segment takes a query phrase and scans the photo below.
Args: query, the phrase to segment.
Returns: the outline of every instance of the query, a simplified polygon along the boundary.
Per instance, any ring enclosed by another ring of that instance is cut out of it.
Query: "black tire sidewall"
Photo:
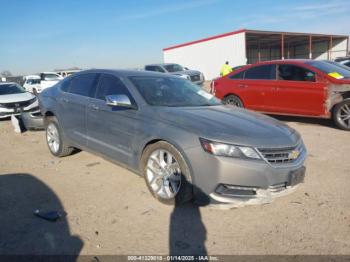
[[[141,160],[141,171],[146,183],[148,189],[154,198],[155,198],[162,203],[170,205],[174,205],[183,204],[190,201],[192,199],[193,195],[192,180],[189,168],[184,158],[180,152],[172,145],[164,141],[160,141],[150,145],[146,147],[143,153]],[[176,194],[175,198],[169,199],[165,199],[158,196],[152,189],[147,179],[146,173],[147,169],[147,163],[150,155],[157,149],[163,149],[167,151],[173,155],[178,163],[180,167],[182,175],[181,180],[180,191]]]
[[[228,105],[232,105],[226,102],[229,101],[227,100],[233,99],[239,102],[241,106],[238,107],[243,108],[244,108],[243,102],[242,101],[238,96],[234,95],[229,95],[227,96],[223,99],[224,103],[224,104]]]
[[[347,98],[338,104],[334,107],[333,116],[333,120],[336,125],[341,129],[345,130],[350,131],[350,127],[347,126],[343,124],[343,123],[340,119],[340,111],[343,105],[346,104],[350,106],[350,98]]]

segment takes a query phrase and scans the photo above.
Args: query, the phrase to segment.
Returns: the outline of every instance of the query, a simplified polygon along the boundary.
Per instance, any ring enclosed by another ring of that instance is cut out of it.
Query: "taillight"
[[[214,95],[215,95],[216,91],[216,88],[218,84],[219,83],[214,80],[213,79],[210,85],[210,93]]]

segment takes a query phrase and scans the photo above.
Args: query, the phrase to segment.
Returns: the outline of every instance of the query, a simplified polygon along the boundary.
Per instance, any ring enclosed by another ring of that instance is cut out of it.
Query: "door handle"
[[[245,84],[239,84],[238,87],[241,88],[246,88],[248,86]]]
[[[62,98],[61,101],[65,103],[68,103],[70,101],[66,98]]]
[[[91,104],[88,106],[94,110],[99,110],[99,107],[98,106],[94,104]]]

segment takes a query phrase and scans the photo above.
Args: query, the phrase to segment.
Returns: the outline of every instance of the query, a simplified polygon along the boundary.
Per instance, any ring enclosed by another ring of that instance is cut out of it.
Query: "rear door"
[[[277,68],[277,79],[275,88],[273,92],[269,94],[269,99],[274,102],[271,106],[271,111],[278,113],[319,116],[324,114],[324,103],[326,96],[324,83],[318,81],[316,73],[309,69],[298,65],[290,64],[279,64]]]
[[[276,77],[276,66],[273,64],[269,64],[265,65],[260,65],[249,68],[244,73],[243,79],[230,79],[236,82],[235,87],[239,96],[240,96],[243,102],[245,107],[251,109],[260,111],[264,111],[265,109],[266,100],[265,96],[267,92],[270,92],[275,83]]]
[[[62,125],[64,132],[65,136],[71,141],[78,146],[86,146],[86,110],[89,98],[95,91],[97,80],[99,75],[95,73],[86,73],[75,76],[69,81],[65,82],[66,86],[63,88],[67,91],[61,93],[63,94],[59,97],[60,111],[60,116],[59,120]]]
[[[132,159],[132,145],[133,141],[137,141],[135,134],[136,127],[139,123],[137,119],[138,110],[119,107],[111,107],[106,104],[106,96],[124,94],[128,96],[132,103],[136,104],[128,89],[120,79],[114,75],[106,74],[102,74],[99,81],[98,89],[94,98],[89,99],[89,105],[87,111],[87,129],[88,147],[95,151],[107,156],[120,162],[128,164]]]

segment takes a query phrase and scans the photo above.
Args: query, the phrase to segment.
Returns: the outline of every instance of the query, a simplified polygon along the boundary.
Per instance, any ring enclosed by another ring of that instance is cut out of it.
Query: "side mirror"
[[[131,102],[128,96],[122,94],[120,95],[110,95],[106,96],[106,103],[108,106],[115,107],[121,107],[130,108],[134,108],[134,107]]]

